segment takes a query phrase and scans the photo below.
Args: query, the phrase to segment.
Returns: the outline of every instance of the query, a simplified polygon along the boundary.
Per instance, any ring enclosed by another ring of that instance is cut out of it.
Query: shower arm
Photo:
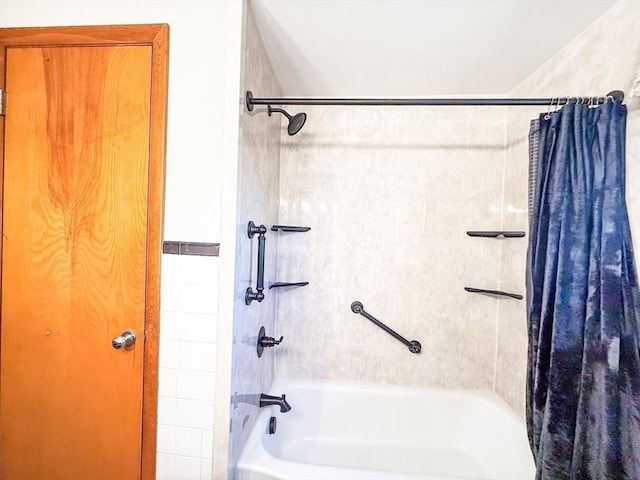
[[[407,340],[392,329],[365,311],[362,303],[358,301],[354,301],[351,305],[351,310],[355,313],[363,316],[408,347],[409,351],[416,354],[421,352],[421,344],[416,340]]]

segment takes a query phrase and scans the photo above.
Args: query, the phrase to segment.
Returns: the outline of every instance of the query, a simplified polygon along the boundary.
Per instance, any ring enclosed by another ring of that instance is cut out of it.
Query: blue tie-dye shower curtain
[[[625,199],[625,141],[626,107],[618,102],[610,102],[595,108],[573,103],[532,123],[532,135],[537,151],[529,241],[527,279],[529,339],[527,391],[527,419],[530,443],[537,465],[537,480],[640,480],[640,301]]]

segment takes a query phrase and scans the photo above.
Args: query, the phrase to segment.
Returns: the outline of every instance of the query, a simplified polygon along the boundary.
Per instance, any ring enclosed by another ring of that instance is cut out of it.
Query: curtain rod
[[[252,91],[247,91],[245,97],[247,109],[252,112],[254,105],[278,105],[341,106],[532,106],[536,105],[545,106],[564,105],[570,102],[590,103],[592,105],[600,105],[610,100],[622,103],[624,99],[624,92],[619,90],[610,91],[606,96],[582,97],[524,98],[434,98],[404,99],[382,98],[320,98],[254,97]]]

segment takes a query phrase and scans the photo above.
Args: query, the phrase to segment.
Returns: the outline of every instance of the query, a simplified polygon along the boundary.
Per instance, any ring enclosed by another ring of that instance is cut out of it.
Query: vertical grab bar
[[[354,301],[351,305],[351,310],[355,313],[363,316],[408,347],[409,351],[412,353],[420,353],[421,349],[421,344],[416,340],[409,341],[400,335],[392,329],[365,311],[362,303],[358,301]]]
[[[264,273],[265,251],[265,234],[267,230],[265,225],[256,226],[253,221],[249,221],[247,228],[247,233],[249,238],[253,238],[254,234],[258,234],[258,263],[257,268],[256,291],[255,291],[250,287],[248,287],[245,293],[245,304],[250,305],[254,299],[259,302],[262,302],[264,298]]]

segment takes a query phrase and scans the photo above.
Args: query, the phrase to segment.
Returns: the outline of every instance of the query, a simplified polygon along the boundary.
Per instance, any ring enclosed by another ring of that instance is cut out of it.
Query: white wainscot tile
[[[203,430],[198,429],[184,428],[179,427],[175,429],[175,438],[174,453],[177,455],[196,457],[200,458],[202,456],[203,436]]]
[[[182,342],[178,347],[177,364],[177,368],[184,370],[194,370],[206,372],[214,372],[215,366],[216,345],[211,343]]]
[[[159,370],[158,389],[158,393],[160,396],[171,397],[176,397],[177,385],[177,370],[165,368],[160,367]]]
[[[199,458],[179,456],[175,456],[174,461],[174,480],[200,480],[200,467],[201,461]]]
[[[212,461],[202,460],[201,463],[201,475],[200,480],[213,480],[212,465]]]
[[[215,375],[211,373],[195,371],[178,370],[176,396],[178,398],[196,400],[213,400],[215,391]]]
[[[176,418],[176,399],[169,397],[159,396],[158,401],[158,424],[169,425],[171,426],[175,424]]]
[[[181,310],[181,293],[184,285],[180,283],[172,282],[162,279],[161,284],[161,311],[170,311],[175,312]]]
[[[209,286],[218,285],[219,267],[218,257],[196,256],[183,256],[182,272],[181,283],[209,285]]]
[[[213,425],[214,410],[213,401],[192,400],[184,399],[176,399],[175,426],[194,428],[207,429],[211,429]]]
[[[156,461],[156,480],[174,480],[173,471],[174,473],[174,456],[168,454],[158,453]]]
[[[218,308],[218,290],[217,286],[198,284],[178,284],[179,296],[179,305],[180,311],[184,312],[204,314],[217,314]]]
[[[179,343],[175,341],[171,340],[165,340],[161,338],[160,342],[159,357],[159,366],[162,368],[171,368],[175,369],[178,365],[178,361]]]
[[[179,340],[193,342],[198,342],[215,343],[216,339],[217,323],[217,315],[208,315],[183,313],[180,317],[179,322],[180,326],[178,332]]]
[[[165,340],[180,340],[181,332],[181,328],[183,321],[183,315],[179,312],[161,311],[160,322],[160,336],[161,342]]]
[[[169,254],[162,254],[161,274],[162,282],[167,282],[178,283],[182,282],[183,276],[182,272],[183,270],[182,263],[179,255]]]
[[[175,428],[171,426],[165,425],[158,425],[157,434],[157,452],[161,453],[172,454],[174,453],[174,442]]]
[[[213,456],[213,430],[207,430],[203,432],[203,440],[202,453],[201,457],[204,459],[212,460]]]

